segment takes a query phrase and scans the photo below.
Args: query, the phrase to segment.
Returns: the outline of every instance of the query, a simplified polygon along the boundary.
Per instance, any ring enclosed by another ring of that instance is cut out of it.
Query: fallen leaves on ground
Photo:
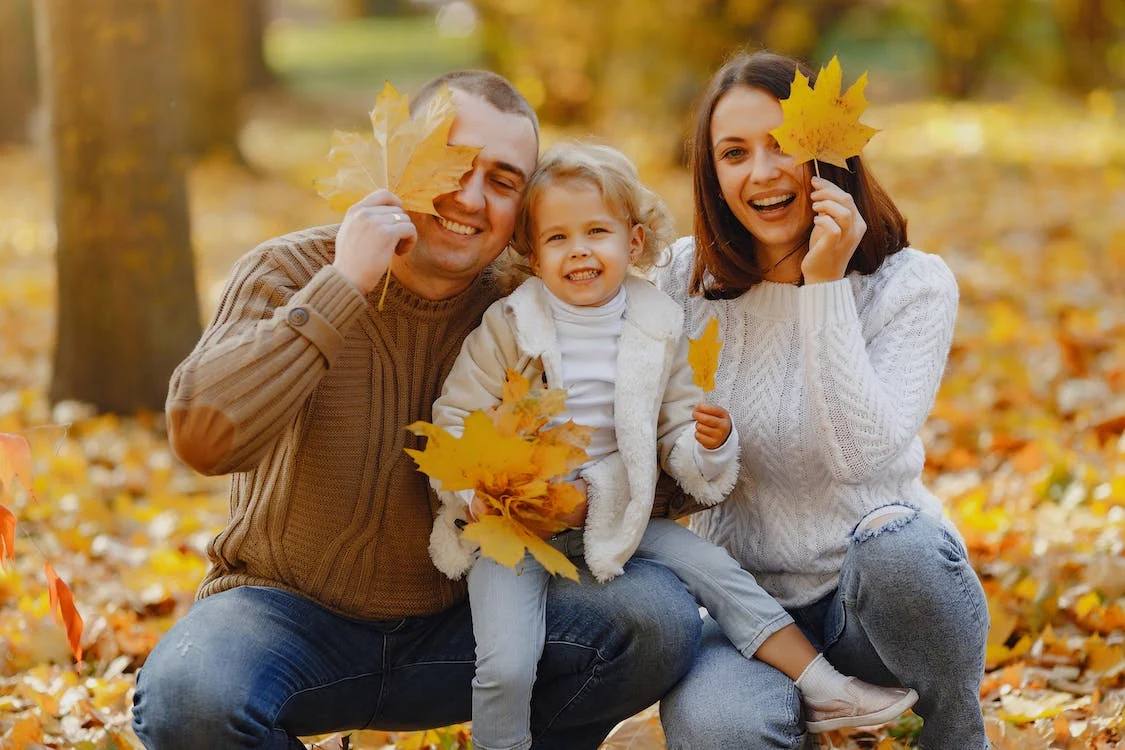
[[[870,112],[883,131],[864,151],[908,218],[913,244],[946,257],[959,278],[962,298],[955,339],[944,383],[923,435],[928,451],[927,485],[942,497],[968,542],[972,561],[985,583],[993,624],[982,701],[990,736],[998,750],[1121,748],[1125,732],[1125,437],[1125,148],[1121,141],[1122,117],[1105,97],[1092,96],[1087,105],[1026,109],[1012,105],[904,105]],[[53,233],[45,163],[28,150],[0,150],[0,433],[21,433],[30,444],[37,504],[19,490],[12,506],[24,531],[14,537],[15,558],[0,580],[0,747],[135,748],[127,725],[134,674],[161,634],[186,610],[205,568],[203,548],[225,519],[227,481],[193,475],[170,456],[159,417],[91,417],[77,404],[48,405],[45,396],[54,314]],[[332,214],[310,188],[210,162],[193,171],[193,218],[205,309],[211,309],[233,259],[270,235],[331,220]],[[49,556],[86,616],[83,667],[76,671],[64,633],[53,621],[34,545]],[[881,730],[837,732],[826,737],[836,749],[914,747],[920,722],[910,715]],[[394,743],[464,746],[463,727],[438,734],[351,733],[352,748],[384,748]],[[654,710],[625,723],[606,746],[650,750],[664,746]],[[276,140],[250,152],[292,157],[284,125],[255,123],[247,130]],[[686,179],[669,172],[654,181],[674,187]],[[323,159],[320,145],[305,150],[311,163]]]

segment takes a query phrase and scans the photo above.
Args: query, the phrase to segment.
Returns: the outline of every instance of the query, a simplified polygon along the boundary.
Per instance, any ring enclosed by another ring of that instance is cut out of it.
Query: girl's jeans
[[[921,696],[913,710],[925,719],[920,741],[926,750],[982,750],[988,747],[979,699],[989,618],[983,588],[966,558],[964,547],[938,519],[916,514],[856,536],[843,564],[838,590],[818,602],[790,612],[804,633],[841,672],[878,684],[914,687]],[[798,693],[791,679],[760,661],[744,659],[712,622],[706,622],[701,650],[691,671],[662,701],[661,714],[670,750],[799,748],[804,731]]]
[[[529,707],[539,659],[543,648],[545,595],[550,575],[528,554],[514,570],[481,556],[468,574],[469,590],[477,648],[476,674],[473,681],[473,743],[478,750],[526,750],[531,744]],[[719,622],[727,636],[746,657],[751,657],[763,640],[794,620],[725,551],[675,522],[661,519],[650,522],[633,558],[658,563],[672,570]],[[571,531],[550,540],[553,546],[578,563],[584,555],[581,532]],[[604,587],[589,583],[596,592]]]
[[[337,615],[298,595],[276,588],[240,587],[201,599],[160,641],[140,671],[134,703],[134,730],[149,750],[253,748],[301,748],[296,736],[368,727],[389,730],[433,728],[469,720],[475,647],[467,602],[436,615],[385,621],[363,621]],[[630,561],[626,575],[604,587],[581,585],[565,580],[552,580],[547,593],[546,645],[532,699],[531,722],[535,748],[595,749],[615,724],[658,700],[684,673],[693,660],[701,626],[694,601],[671,572],[645,561]]]

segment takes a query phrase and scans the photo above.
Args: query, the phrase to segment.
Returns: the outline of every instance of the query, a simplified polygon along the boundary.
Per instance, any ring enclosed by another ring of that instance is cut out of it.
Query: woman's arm
[[[866,322],[858,318],[852,286],[848,279],[802,287],[800,297],[800,334],[802,338],[804,376],[816,433],[823,446],[826,459],[836,480],[861,483],[879,475],[914,440],[930,411],[941,381],[952,338],[958,298],[957,282],[945,263],[935,256],[924,255],[913,258],[878,291]]]

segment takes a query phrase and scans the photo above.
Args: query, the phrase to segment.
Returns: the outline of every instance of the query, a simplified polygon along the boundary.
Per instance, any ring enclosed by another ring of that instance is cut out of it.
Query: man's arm
[[[169,440],[178,457],[201,473],[218,474],[244,470],[255,465],[285,426],[290,425],[340,351],[346,329],[366,307],[365,299],[334,267],[322,265],[335,236],[332,228],[323,228],[268,243],[241,259],[231,274],[214,317],[193,351],[173,372],[166,404]]]

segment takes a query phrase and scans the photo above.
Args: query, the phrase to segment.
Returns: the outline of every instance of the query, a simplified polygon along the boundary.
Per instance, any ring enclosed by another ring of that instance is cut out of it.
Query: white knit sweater
[[[729,409],[741,440],[742,473],[727,502],[691,516],[691,528],[726,549],[786,608],[811,604],[835,588],[853,530],[866,515],[883,506],[900,503],[941,518],[941,503],[920,482],[925,453],[917,433],[928,416],[941,380],[952,337],[958,299],[956,279],[941,258],[908,247],[888,258],[874,275],[851,274],[843,280],[800,287],[764,282],[733,300],[709,300],[686,293],[692,269],[693,240],[684,237],[674,244],[672,264],[658,270],[658,285],[684,306],[687,335],[697,338],[711,315],[718,317],[723,345],[712,401]]]

